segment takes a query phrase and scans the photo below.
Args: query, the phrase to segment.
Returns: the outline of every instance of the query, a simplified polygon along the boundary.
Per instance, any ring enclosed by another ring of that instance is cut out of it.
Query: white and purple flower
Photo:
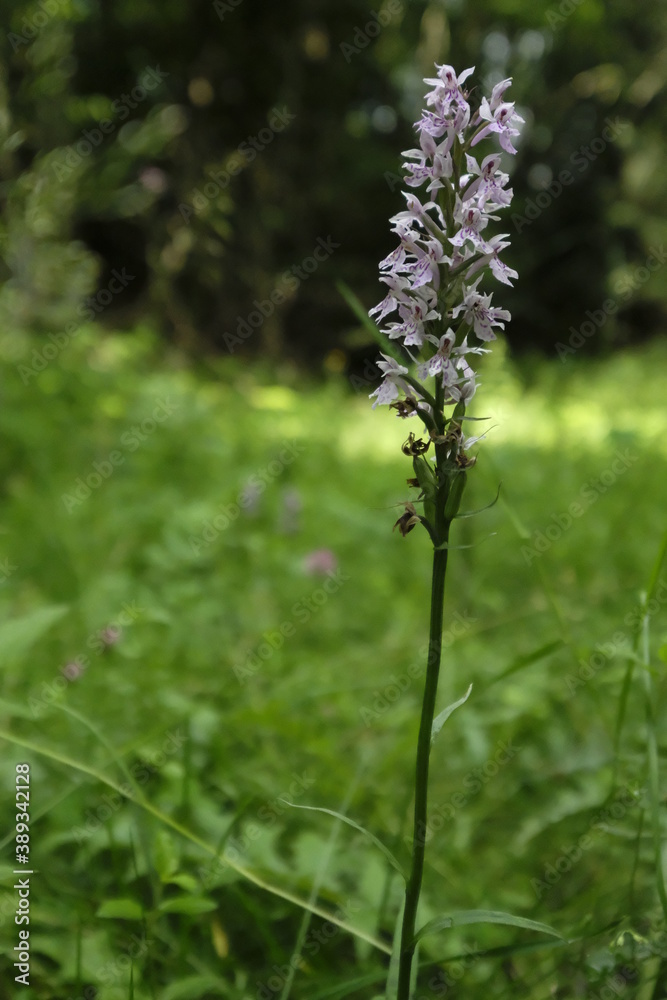
[[[431,88],[425,98],[425,109],[415,127],[419,135],[419,146],[403,153],[407,207],[390,219],[400,243],[380,264],[381,280],[389,287],[385,299],[369,311],[379,324],[396,311],[399,317],[381,329],[390,340],[399,340],[416,365],[416,379],[406,383],[408,368],[386,355],[378,364],[384,376],[381,386],[372,394],[375,406],[417,395],[416,386],[432,377],[439,381],[444,404],[467,403],[477,388],[477,376],[470,363],[474,355],[486,352],[479,344],[492,341],[510,318],[509,311],[492,305],[493,295],[478,288],[486,274],[509,286],[517,275],[498,255],[509,245],[505,234],[487,235],[487,224],[498,219],[496,212],[509,206],[512,196],[508,174],[501,169],[502,152],[491,152],[479,162],[471,151],[482,140],[495,138],[504,153],[516,153],[511,140],[520,133],[517,127],[523,120],[503,97],[512,80],[503,80],[494,87],[490,98],[483,97],[477,110],[472,108],[464,85],[474,68],[466,69],[458,75],[450,65],[436,65],[437,77],[424,79]],[[426,184],[426,200],[422,202],[414,190]],[[406,408],[397,405],[399,415],[406,415]]]

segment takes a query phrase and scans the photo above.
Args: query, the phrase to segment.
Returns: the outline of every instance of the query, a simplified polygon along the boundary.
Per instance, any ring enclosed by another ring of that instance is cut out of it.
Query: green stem
[[[620,746],[635,665],[640,647],[642,625],[646,614],[646,609],[653,598],[659,582],[663,562],[667,555],[667,529],[663,536],[657,558],[653,568],[645,596],[642,602],[640,624],[634,632],[631,657],[629,657],[620,698],[614,738],[614,770],[612,778],[612,795],[616,785],[619,766]]]
[[[647,758],[648,768],[648,787],[650,802],[650,813],[653,835],[657,890],[664,917],[667,921],[667,892],[663,870],[663,836],[661,822],[661,803],[659,750],[657,733],[658,728],[655,710],[655,699],[651,675],[649,643],[649,622],[648,609],[646,606],[641,627],[641,645],[642,655],[641,660],[644,671],[644,679],[646,699]]]
[[[409,879],[406,886],[405,905],[401,935],[401,948],[397,1000],[409,1000],[411,972],[415,948],[414,940],[418,907],[422,884],[426,839],[428,782],[432,727],[435,709],[441,658],[441,645],[443,625],[445,581],[448,549],[434,550],[432,581],[429,650],[417,751],[412,862]],[[448,541],[449,527],[447,523],[442,541]]]

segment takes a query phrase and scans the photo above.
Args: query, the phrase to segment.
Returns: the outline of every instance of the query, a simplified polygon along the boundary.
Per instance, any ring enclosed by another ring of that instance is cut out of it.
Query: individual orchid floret
[[[420,147],[404,151],[400,154],[407,158],[416,159],[423,164],[429,159],[433,159],[438,151],[439,147],[431,135],[425,132],[421,132],[419,139],[420,143]],[[406,183],[408,182],[406,177]]]
[[[401,376],[408,374],[408,369],[400,364],[390,356],[382,354],[383,361],[378,361],[377,364],[384,376],[383,383],[370,395],[377,397],[373,405],[373,409],[378,405],[387,405],[398,399],[401,391],[406,393],[410,391],[408,385]]]
[[[463,201],[475,197],[478,203],[484,205],[488,203],[498,207],[507,206],[512,202],[513,190],[505,187],[510,177],[499,169],[501,160],[501,155],[496,153],[487,155],[480,166],[472,155],[466,153],[466,160],[469,173],[461,177],[461,185],[465,187],[462,196]]]
[[[473,70],[465,70],[457,77],[452,67],[446,65],[438,67],[438,77],[425,79],[425,83],[432,85],[433,89],[426,95],[426,108],[434,108],[433,112],[425,111],[418,128],[423,128],[433,136],[433,128],[440,130],[444,125],[444,130],[459,134],[467,127],[470,119],[470,109],[467,98],[467,94],[462,88],[462,84]]]
[[[462,84],[472,75],[475,67],[470,67],[464,70],[457,76],[453,67],[449,65],[445,64],[440,65],[436,64],[437,78],[425,78],[424,82],[436,88],[432,93],[437,94],[440,100],[440,93],[456,98],[462,93]],[[427,97],[427,104],[433,104],[430,93]]]
[[[439,225],[445,227],[445,221],[440,208],[435,202],[429,201],[424,204],[413,194],[407,192],[403,192],[405,198],[407,203],[407,209],[400,212],[390,218],[390,221],[396,225],[405,225],[410,226],[416,222],[424,228],[429,230],[433,225],[433,218],[428,214],[431,210],[435,210]]]
[[[403,169],[409,173],[405,178],[406,185],[413,187],[420,187],[426,180],[433,181],[433,166],[426,166],[423,162],[414,164],[407,162],[403,164]]]
[[[379,264],[380,271],[387,271],[393,276],[397,275],[407,257],[406,247],[401,243],[382,260]]]
[[[479,108],[479,117],[489,123],[478,132],[473,139],[471,145],[475,145],[492,132],[498,133],[501,147],[510,154],[515,154],[516,150],[512,144],[511,138],[520,134],[520,130],[514,127],[516,123],[523,123],[524,119],[519,116],[513,103],[501,103],[494,109],[484,97]]]
[[[466,241],[470,243],[474,249],[486,254],[492,252],[490,246],[481,235],[481,231],[488,225],[489,220],[498,217],[486,215],[482,209],[469,201],[463,202],[458,197],[454,213],[454,221],[461,227],[455,235],[449,238],[449,242],[454,246],[462,247]]]
[[[476,374],[463,356],[456,363],[456,367],[461,373],[458,379],[455,383],[445,385],[445,402],[462,403],[467,404],[475,394],[477,386]]]
[[[509,88],[512,82],[512,78],[506,78],[494,86],[491,96],[488,102],[491,110],[494,111],[501,105],[505,91]]]
[[[465,322],[472,326],[475,334],[480,340],[489,341],[497,339],[492,327],[504,328],[505,322],[511,319],[510,313],[506,310],[491,306],[492,294],[482,294],[476,291],[481,280],[481,275],[472,286],[464,287],[463,301],[454,307],[452,311],[452,318],[456,319],[462,312]]]
[[[455,105],[453,109],[449,103],[434,111],[423,110],[421,119],[417,124],[417,128],[435,138],[440,138],[446,134],[451,145],[456,137],[461,139],[470,122],[471,115],[469,107],[465,101],[461,104]]]
[[[419,246],[419,241],[424,237],[419,231],[412,228],[411,219],[394,217],[395,224],[391,229],[399,238],[400,242],[398,247],[387,255],[380,263],[380,269],[396,273],[402,269],[409,254],[417,254]]]
[[[448,154],[440,152],[436,154],[431,171],[431,179],[426,190],[430,195],[445,187],[445,179],[451,178],[453,171],[453,166],[451,158]]]
[[[406,346],[414,346],[421,347],[424,342],[425,336],[424,323],[441,319],[441,314],[435,310],[430,308],[428,302],[416,296],[407,305],[401,304],[398,308],[399,316],[402,322],[390,324],[383,332],[392,340],[402,337]]]
[[[498,257],[498,253],[509,245],[509,241],[504,239],[505,234],[501,234],[491,238],[487,243],[491,251],[470,265],[467,274],[469,278],[482,269],[489,267],[493,275],[501,282],[511,286],[514,279],[518,278],[518,273],[513,269],[503,263]]]
[[[498,258],[498,253],[503,249],[509,245],[509,241],[503,239],[502,235],[491,238],[489,244],[493,250],[488,262],[491,271],[495,278],[503,283],[511,286],[513,281],[518,278],[518,274],[516,270],[512,269]]]
[[[457,378],[455,365],[450,360],[450,355],[457,339],[451,327],[440,339],[428,333],[427,338],[437,349],[435,354],[417,368],[417,375],[420,381],[440,374],[442,378],[442,385],[453,384]]]
[[[426,191],[431,192],[443,186],[442,178],[451,178],[453,171],[453,163],[450,151],[454,137],[448,136],[446,140],[438,145],[435,140],[428,132],[422,131],[420,135],[420,149],[413,149],[405,151],[402,155],[408,159],[416,159],[416,163],[405,162],[402,167],[408,174],[405,179],[405,183],[411,187],[419,187],[427,180],[431,181]]]
[[[412,283],[412,288],[416,289],[424,285],[431,284],[434,290],[438,291],[440,284],[440,264],[451,261],[445,254],[442,244],[438,240],[433,239],[425,241],[425,250],[420,250],[417,261],[411,269]]]
[[[389,273],[380,277],[380,280],[388,285],[389,291],[385,298],[370,310],[369,315],[378,323],[382,322],[385,316],[394,311],[400,303],[408,303],[410,300],[408,294],[410,287],[409,281],[405,278],[395,274]]]

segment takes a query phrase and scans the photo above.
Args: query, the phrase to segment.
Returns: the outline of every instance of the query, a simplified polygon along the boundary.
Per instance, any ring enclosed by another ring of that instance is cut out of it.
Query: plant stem
[[[426,839],[428,782],[432,727],[434,716],[440,667],[444,608],[444,595],[448,548],[434,550],[432,581],[429,649],[417,751],[415,793],[414,823],[411,872],[406,886],[405,903],[402,927],[397,1000],[409,1000],[411,971],[415,948],[414,939],[417,913],[422,884]],[[442,541],[447,542],[449,532],[447,523]]]

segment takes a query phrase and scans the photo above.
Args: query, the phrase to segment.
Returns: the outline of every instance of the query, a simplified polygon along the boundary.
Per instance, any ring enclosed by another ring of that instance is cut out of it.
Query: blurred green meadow
[[[375,997],[383,993],[401,885],[385,856],[365,834],[328,815],[294,808],[311,805],[345,813],[405,861],[430,593],[430,545],[420,528],[403,539],[391,529],[409,495],[410,462],[399,451],[407,428],[385,410],[372,412],[364,379],[309,381],[290,368],[187,358],[142,328],[129,337],[84,328],[37,371],[45,343],[24,335],[2,334],[0,620],[3,849],[0,866],[3,997],[168,1000]],[[450,718],[433,749],[425,891],[420,923],[455,910],[505,911],[550,925],[561,937],[490,923],[445,928],[423,939],[417,997],[663,997],[667,988],[667,941],[659,897],[662,825],[657,770],[664,760],[667,568],[659,565],[664,536],[667,441],[664,408],[665,343],[658,341],[607,360],[508,361],[499,345],[486,362],[475,415],[490,417],[464,503],[467,510],[498,504],[457,524],[447,589],[441,708],[473,688],[469,701]],[[10,956],[18,941],[14,814],[14,769],[30,765],[30,986],[16,987]]]

